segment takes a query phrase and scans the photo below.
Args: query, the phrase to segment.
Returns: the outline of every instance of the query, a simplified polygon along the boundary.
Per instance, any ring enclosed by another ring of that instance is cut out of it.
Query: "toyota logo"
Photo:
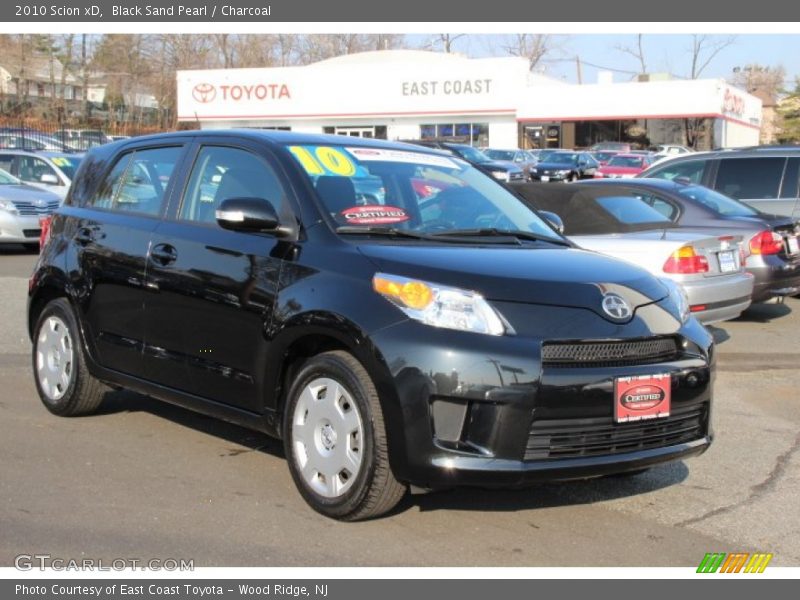
[[[612,293],[608,293],[603,296],[602,304],[603,311],[612,318],[618,320],[626,320],[632,316],[632,309],[626,300],[617,294]]]
[[[216,96],[216,89],[214,85],[207,83],[200,83],[195,85],[192,91],[193,98],[198,102],[203,104],[212,102]]]

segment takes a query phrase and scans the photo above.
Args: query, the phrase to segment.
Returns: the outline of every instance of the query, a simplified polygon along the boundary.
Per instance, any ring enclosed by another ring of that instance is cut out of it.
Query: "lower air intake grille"
[[[674,359],[678,356],[678,344],[675,338],[670,337],[634,340],[599,342],[544,343],[542,347],[542,359],[544,366],[550,367],[593,366],[620,366],[638,364],[645,364]]]
[[[614,423],[612,417],[587,419],[535,420],[531,427],[524,457],[525,460],[544,460],[611,455],[670,446],[703,438],[707,431],[707,402],[687,408],[674,409],[669,417],[629,423]]]

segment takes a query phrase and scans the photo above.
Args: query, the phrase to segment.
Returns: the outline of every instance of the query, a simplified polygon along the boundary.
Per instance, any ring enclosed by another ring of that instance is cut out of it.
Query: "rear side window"
[[[720,162],[716,180],[715,189],[728,196],[738,199],[777,199],[786,159],[781,157],[755,157],[753,158],[723,158]]]
[[[702,180],[707,161],[701,160],[683,161],[665,165],[646,175],[650,177],[670,180],[683,179],[693,183],[700,183]]]
[[[663,214],[643,201],[639,197],[631,196],[606,196],[596,198],[597,205],[599,205],[619,222],[631,225],[635,224],[669,222],[668,218]]]
[[[180,147],[138,150],[122,156],[101,183],[89,204],[97,208],[150,215],[160,214],[165,198],[165,193],[181,151]]]
[[[783,180],[783,184],[780,196],[782,198],[786,198],[793,199],[798,197],[798,180],[800,177],[800,158],[790,158],[787,165]]]
[[[636,194],[636,197],[640,199],[661,214],[672,221],[676,219],[678,215],[678,208],[664,199],[652,194]]]

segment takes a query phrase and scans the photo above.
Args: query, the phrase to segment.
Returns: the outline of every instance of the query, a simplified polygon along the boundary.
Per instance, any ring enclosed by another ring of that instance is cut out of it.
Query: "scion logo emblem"
[[[207,83],[200,83],[195,85],[192,91],[192,95],[195,100],[200,103],[208,103],[213,101],[216,96],[216,89],[214,85]]]
[[[618,320],[625,320],[632,316],[632,309],[626,300],[617,294],[612,293],[608,293],[603,296],[602,303],[603,311],[612,318]]]

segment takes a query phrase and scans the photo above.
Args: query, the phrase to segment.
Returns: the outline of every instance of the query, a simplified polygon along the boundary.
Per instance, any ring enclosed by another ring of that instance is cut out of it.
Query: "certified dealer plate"
[[[616,378],[614,388],[614,416],[615,422],[621,423],[669,417],[671,402],[671,376],[667,374],[657,374],[655,375],[636,376]]]
[[[549,182],[550,178],[549,176],[541,176],[541,178],[540,178],[542,182]]]
[[[800,245],[797,237],[792,236],[787,238],[788,240],[788,248],[790,254],[797,254],[800,250]]]

